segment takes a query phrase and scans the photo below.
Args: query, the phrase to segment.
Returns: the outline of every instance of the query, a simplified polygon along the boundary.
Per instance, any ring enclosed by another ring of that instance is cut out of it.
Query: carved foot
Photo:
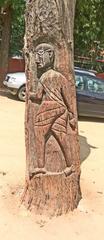
[[[45,174],[46,173],[46,169],[44,168],[36,168],[29,173],[29,174],[31,178],[35,175],[40,174]]]
[[[72,174],[74,171],[72,167],[73,166],[69,167],[66,167],[64,171],[66,177]]]

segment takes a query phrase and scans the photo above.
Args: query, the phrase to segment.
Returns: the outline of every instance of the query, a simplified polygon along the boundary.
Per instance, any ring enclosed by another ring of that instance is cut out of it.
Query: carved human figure
[[[54,61],[55,55],[53,46],[45,43],[41,43],[43,44],[38,45],[36,49],[36,58],[38,77],[39,77],[37,91],[35,92],[30,92],[29,99],[33,102],[39,103],[39,108],[37,113],[35,117],[34,127],[35,137],[36,150],[38,165],[31,174],[46,173],[45,164],[45,148],[47,140],[48,140],[52,134],[57,141],[63,153],[66,163],[66,168],[64,172],[69,175],[71,171],[72,162],[69,144],[67,132],[67,126],[69,121],[70,128],[71,127],[73,131],[76,127],[74,115],[70,108],[70,92],[69,83],[67,79],[59,72],[54,70]]]

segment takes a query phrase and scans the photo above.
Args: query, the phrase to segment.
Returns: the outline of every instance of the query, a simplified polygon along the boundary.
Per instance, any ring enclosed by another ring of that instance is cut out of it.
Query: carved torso
[[[43,126],[47,124],[51,124],[52,128],[58,129],[58,130],[66,132],[67,119],[68,115],[68,110],[70,110],[70,107],[66,105],[67,104],[63,101],[66,99],[66,103],[68,101],[67,97],[68,97],[70,89],[69,90],[68,82],[64,76],[58,72],[55,72],[57,71],[51,69],[44,73],[40,79],[39,89],[36,91],[39,91],[43,93],[42,96],[42,100],[38,111],[35,120],[35,126]],[[67,87],[67,91],[65,97],[64,95],[64,91],[65,89],[65,92]],[[68,95],[67,93],[68,91]],[[56,123],[57,121],[57,125]]]

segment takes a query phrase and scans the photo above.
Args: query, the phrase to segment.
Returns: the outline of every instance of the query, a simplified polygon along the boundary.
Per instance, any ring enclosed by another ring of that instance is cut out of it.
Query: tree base
[[[81,192],[79,186],[80,175],[73,173],[69,176],[66,177],[64,173],[50,174],[52,173],[45,175],[40,174],[40,175],[35,176],[29,180],[23,195],[23,202],[28,209],[32,211],[34,211],[35,214],[52,216],[61,215],[73,210],[76,208],[81,198]]]

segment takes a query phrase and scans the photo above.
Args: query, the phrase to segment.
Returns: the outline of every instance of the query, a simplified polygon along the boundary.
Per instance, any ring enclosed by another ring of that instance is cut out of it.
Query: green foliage
[[[21,53],[21,51],[23,47],[24,42],[23,41],[24,34],[25,28],[24,18],[25,4],[25,0],[0,0],[0,7],[5,8],[9,6],[11,6],[12,12],[12,17],[11,28],[11,32],[10,49],[10,55],[20,55]]]
[[[12,22],[11,33],[10,50],[10,54],[13,55],[21,55],[22,53],[22,49],[24,44],[24,40],[25,24],[24,16],[25,6],[25,2],[22,0],[20,0],[16,6],[15,4],[15,7],[13,11]],[[13,0],[16,1],[18,0]]]
[[[104,29],[103,31],[104,22],[103,17],[104,19],[104,0],[77,0],[76,6],[75,25],[74,37],[75,41],[75,55],[80,55],[89,56],[90,52],[91,49],[95,48],[96,52],[98,51],[100,47],[104,48]],[[2,6],[11,5],[12,9],[12,20],[11,33],[10,50],[10,54],[20,54],[21,51],[23,47],[23,40],[25,28],[24,18],[25,4],[26,0],[0,0],[0,6]],[[99,42],[98,46],[96,43],[98,43]]]
[[[104,24],[104,0],[77,0],[76,8],[75,23],[75,31],[74,35],[75,41],[75,54],[79,54],[80,55],[82,54],[86,56],[87,55],[89,55],[89,51],[94,48],[95,48],[95,42],[99,42],[102,46],[103,48],[104,42],[104,32],[103,28]]]
[[[24,0],[0,0],[0,6],[2,7],[3,5],[3,7],[7,5],[12,5],[13,8],[15,8],[19,5],[20,5],[24,2],[26,1]]]

